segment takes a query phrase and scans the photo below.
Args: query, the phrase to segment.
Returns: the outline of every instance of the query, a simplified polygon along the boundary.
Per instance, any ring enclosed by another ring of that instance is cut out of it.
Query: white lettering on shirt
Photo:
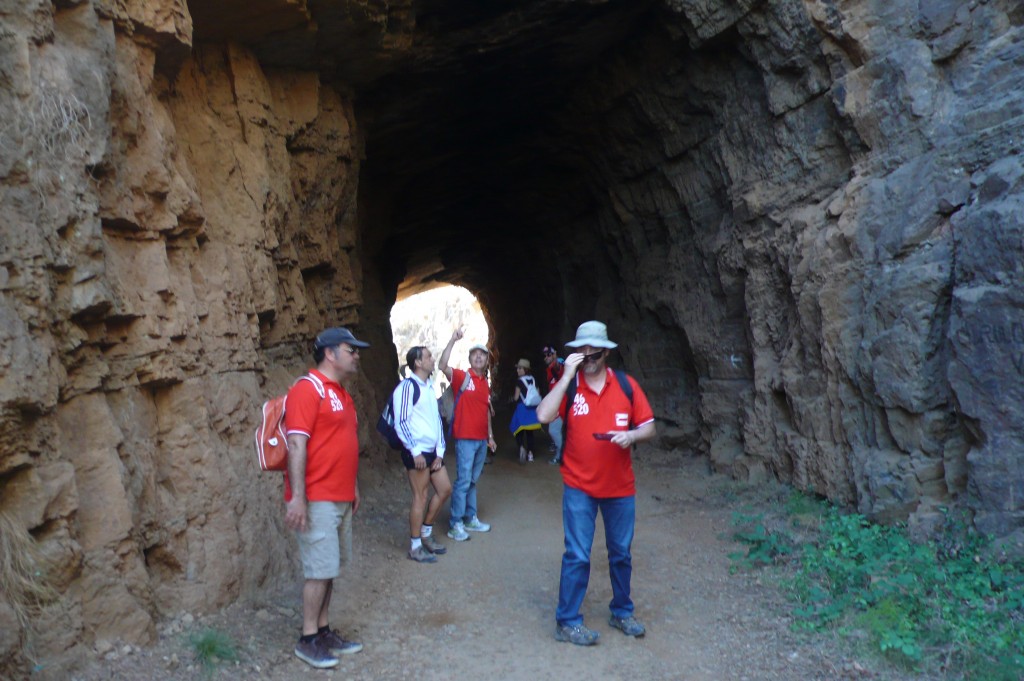
[[[586,401],[585,397],[582,394],[578,393],[574,397],[572,409],[572,415],[577,416],[589,414],[589,406]]]
[[[624,427],[628,426],[629,420],[629,413],[615,413],[615,423],[616,427]]]
[[[344,409],[342,401],[340,399],[330,387],[328,393],[330,400],[331,407],[333,412],[343,411]]]

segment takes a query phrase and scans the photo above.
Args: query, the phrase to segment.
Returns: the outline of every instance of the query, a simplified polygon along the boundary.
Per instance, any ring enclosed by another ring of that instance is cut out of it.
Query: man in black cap
[[[340,573],[340,565],[351,561],[352,516],[359,508],[357,418],[353,399],[340,382],[358,373],[360,349],[369,347],[368,343],[357,340],[347,328],[329,328],[318,335],[313,346],[315,368],[295,383],[288,393],[285,420],[288,448],[288,464],[285,480],[286,524],[296,532],[304,575],[302,635],[295,648],[295,655],[316,668],[327,668],[339,665],[336,655],[360,652],[363,644],[344,639],[328,625],[328,616],[334,580]]]

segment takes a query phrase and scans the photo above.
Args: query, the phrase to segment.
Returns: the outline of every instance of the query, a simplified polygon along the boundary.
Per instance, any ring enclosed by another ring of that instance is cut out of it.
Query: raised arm
[[[460,328],[454,331],[446,347],[442,353],[438,362],[438,368],[447,378],[451,384],[453,371],[449,364],[450,357],[454,344],[464,336],[463,330]],[[453,385],[453,390],[455,389]]]
[[[536,414],[539,422],[546,424],[551,422],[559,416],[558,409],[571,381],[576,374],[579,366],[585,357],[580,353],[573,353],[566,358],[563,371],[559,380],[550,390],[537,407]]]

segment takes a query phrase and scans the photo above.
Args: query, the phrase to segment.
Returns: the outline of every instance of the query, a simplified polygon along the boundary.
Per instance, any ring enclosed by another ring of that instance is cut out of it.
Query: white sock
[[[422,543],[420,537],[410,538],[411,544],[411,551],[415,551],[417,549],[421,547]]]
[[[421,525],[421,537],[430,537],[432,534],[432,525]]]

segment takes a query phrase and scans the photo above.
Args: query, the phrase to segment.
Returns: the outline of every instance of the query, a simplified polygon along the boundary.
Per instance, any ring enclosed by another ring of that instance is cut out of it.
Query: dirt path
[[[588,649],[557,642],[552,638],[562,540],[560,512],[561,482],[557,467],[542,460],[522,466],[512,457],[512,444],[504,442],[495,463],[486,467],[480,483],[480,514],[494,529],[461,544],[446,539],[450,551],[434,565],[420,565],[406,559],[406,507],[408,492],[400,469],[377,489],[365,490],[366,506],[357,518],[355,564],[348,584],[338,583],[331,624],[366,644],[363,653],[346,656],[334,671],[313,670],[290,654],[299,620],[297,589],[258,604],[192,620],[187,616],[161,625],[161,643],[152,649],[108,651],[107,659],[75,677],[81,681],[97,679],[202,679],[186,641],[188,631],[211,626],[225,632],[238,644],[243,661],[219,668],[214,679],[419,679],[424,680],[647,679],[693,681],[749,681],[881,678],[840,659],[820,644],[803,643],[788,630],[787,608],[772,587],[760,584],[758,574],[730,575],[728,553],[737,549],[727,540],[731,508],[738,503],[732,482],[709,474],[702,460],[645,448],[637,454],[638,491],[633,590],[638,615],[649,629],[646,638],[634,640],[607,626],[607,604],[611,597],[601,525],[595,542],[590,590],[583,608],[587,623],[601,633],[600,644]],[[437,527],[447,527],[446,511]]]

